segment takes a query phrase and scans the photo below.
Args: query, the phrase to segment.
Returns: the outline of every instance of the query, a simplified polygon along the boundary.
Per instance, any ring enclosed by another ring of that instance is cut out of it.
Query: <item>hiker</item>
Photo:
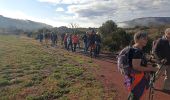
[[[101,45],[101,38],[98,32],[97,32],[95,36],[95,46],[96,44],[95,50],[95,54],[94,52],[95,57],[99,56]]]
[[[69,36],[68,34],[67,41],[67,49],[69,52],[70,48],[70,46],[73,53],[73,47],[72,38],[72,34],[70,34]]]
[[[63,45],[65,34],[63,32],[61,35],[61,45]]]
[[[95,49],[95,34],[96,34],[94,30],[91,30],[93,31],[89,34],[89,38],[87,39],[89,39],[88,44],[89,42],[88,47],[89,49],[90,47],[90,56],[92,57],[93,54]]]
[[[77,34],[78,41],[77,44],[78,49],[80,49],[80,35]]]
[[[45,40],[45,44],[48,49],[48,44],[50,36],[49,37],[49,32],[46,32],[44,35]]]
[[[147,62],[146,58],[142,49],[146,46],[148,37],[147,33],[143,32],[136,32],[134,36],[134,40],[135,44],[131,47],[131,53],[129,53],[128,61],[130,68],[129,66],[126,70],[125,77],[125,85],[127,88],[129,92],[128,100],[140,100],[142,96],[143,95],[145,90],[149,88],[150,77],[149,73],[151,72],[155,72],[159,69],[156,67],[152,67],[152,66],[147,64]]]
[[[51,35],[52,46],[51,44],[52,48],[53,47],[57,45],[57,40],[58,38],[56,33],[52,32]]]
[[[88,48],[87,50],[88,46],[88,32],[87,32],[83,35],[82,40],[83,38],[84,48],[84,52],[86,55]]]
[[[65,49],[67,49],[67,40],[68,34],[66,33],[64,37],[64,42],[63,40],[64,44]]]
[[[76,48],[78,43],[78,37],[75,33],[72,37],[73,47],[73,52],[76,52]]]
[[[43,39],[43,33],[39,33],[38,36],[39,41],[42,45]]]
[[[168,28],[165,30],[165,34],[161,37],[163,38],[159,38],[157,41],[157,43],[155,43],[155,47],[154,50],[155,48],[154,52],[153,50],[155,58],[159,61],[163,61],[161,60],[166,59],[166,62],[162,69],[161,69],[159,77],[165,70],[165,76],[163,88],[163,91],[166,92],[170,93],[170,28]]]

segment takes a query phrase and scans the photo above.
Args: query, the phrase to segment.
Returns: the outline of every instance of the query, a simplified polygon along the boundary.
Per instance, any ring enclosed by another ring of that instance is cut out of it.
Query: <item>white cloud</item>
[[[50,3],[61,4],[77,4],[88,3],[90,1],[94,1],[92,0],[39,0],[37,1]]]
[[[41,2],[54,3],[58,3],[56,4],[60,3],[61,0],[37,0]]]
[[[169,0],[38,0],[39,2],[43,2],[48,4],[53,5],[54,9],[57,13],[53,14],[51,18],[37,18],[27,15],[24,13],[20,11],[14,11],[8,12],[10,11],[4,10],[3,13],[0,9],[0,14],[5,15],[9,17],[23,19],[28,19],[40,22],[42,22],[55,26],[67,25],[70,23],[76,23],[80,25],[82,27],[99,27],[104,22],[111,19],[117,22],[134,19],[134,18],[145,17],[153,17],[166,16],[170,16],[170,12],[169,14],[170,8],[170,4]],[[61,7],[62,4],[62,9]]]
[[[63,12],[65,10],[63,8],[59,7],[55,10],[58,12]]]

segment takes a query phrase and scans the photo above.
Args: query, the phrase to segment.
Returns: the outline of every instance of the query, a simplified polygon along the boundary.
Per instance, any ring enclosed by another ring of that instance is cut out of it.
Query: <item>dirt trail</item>
[[[100,66],[98,70],[100,71],[96,72],[98,80],[99,79],[103,84],[105,89],[106,90],[104,91],[108,93],[108,97],[111,91],[115,91],[116,93],[116,99],[114,100],[127,100],[127,96],[128,94],[123,84],[123,76],[121,76],[121,75],[117,70],[116,63],[115,63],[116,61],[115,60],[108,57],[109,58],[105,57],[108,55],[101,55],[100,58],[97,59],[93,59],[94,63],[98,64]],[[155,90],[154,95],[155,93],[154,98],[153,100],[170,100],[170,94],[165,93],[161,91],[161,89],[164,77],[162,75],[161,77],[155,84],[155,86],[157,90]],[[149,92],[148,90],[143,97],[142,100],[148,100],[148,96]]]

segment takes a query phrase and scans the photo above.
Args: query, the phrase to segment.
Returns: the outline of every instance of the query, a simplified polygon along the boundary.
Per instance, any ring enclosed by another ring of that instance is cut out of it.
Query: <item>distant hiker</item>
[[[51,38],[52,44],[53,47],[57,45],[57,40],[58,38],[56,33],[52,32],[51,34]]]
[[[43,33],[39,33],[38,36],[39,41],[42,45],[43,39]]]
[[[96,44],[95,50],[95,54],[94,52],[95,57],[99,56],[101,45],[101,38],[98,32],[97,32],[95,36],[95,46]]]
[[[49,32],[46,32],[44,35],[45,40],[45,44],[47,48],[48,48],[50,36]]]
[[[80,35],[77,34],[78,41],[77,44],[78,49],[80,49]]]
[[[88,32],[87,32],[83,35],[82,40],[83,38],[84,48],[84,53],[87,53],[88,47]]]
[[[92,31],[89,35],[89,42],[88,40],[89,44],[88,45],[90,46],[88,46],[90,49],[90,56],[92,57],[95,50],[96,45],[95,44],[95,34],[96,34],[94,30],[92,30]]]
[[[151,72],[155,72],[159,69],[156,67],[152,67],[152,66],[147,64],[147,61],[143,51],[143,47],[146,46],[148,40],[148,36],[147,33],[143,32],[137,32],[134,36],[134,40],[135,44],[131,47],[127,47],[123,49],[120,53],[118,57],[118,66],[122,73],[124,74],[125,78],[125,84],[129,92],[128,100],[140,100],[142,96],[143,95],[145,90],[149,88],[149,84],[150,80],[149,73]]]
[[[78,42],[78,37],[75,33],[72,37],[73,47],[73,52],[77,51],[76,50],[76,49]]]
[[[67,40],[68,34],[66,33],[64,37],[64,42],[63,40],[64,44],[66,50],[67,48]]]
[[[68,34],[67,41],[67,49],[69,52],[70,48],[73,52],[73,47],[72,38],[72,34],[70,34],[69,36]]]
[[[155,44],[153,48],[154,49],[153,52],[154,55],[158,61],[163,61],[161,60],[166,59],[167,61],[165,65],[164,67],[163,65],[163,67],[160,74],[162,74],[165,70],[166,74],[165,72],[165,78],[164,82],[163,91],[168,92],[170,93],[170,28],[167,28],[165,31],[165,33],[163,37],[158,39]]]
[[[61,35],[61,45],[63,45],[64,41],[65,34],[63,32]]]

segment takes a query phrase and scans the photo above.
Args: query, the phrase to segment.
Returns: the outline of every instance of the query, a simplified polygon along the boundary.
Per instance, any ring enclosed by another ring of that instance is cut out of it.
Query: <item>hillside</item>
[[[28,20],[24,20],[16,19],[8,18],[0,15],[0,28],[1,32],[3,30],[9,30],[7,31],[11,30],[9,31],[18,30],[30,31],[40,29],[45,27],[46,28],[52,28],[52,26],[42,23],[32,21]]]
[[[137,26],[144,26],[148,27],[155,26],[157,27],[158,25],[158,27],[164,25],[170,25],[170,17],[146,17],[142,18],[139,18],[128,21],[126,21],[118,23],[119,26],[125,28],[133,28]]]

